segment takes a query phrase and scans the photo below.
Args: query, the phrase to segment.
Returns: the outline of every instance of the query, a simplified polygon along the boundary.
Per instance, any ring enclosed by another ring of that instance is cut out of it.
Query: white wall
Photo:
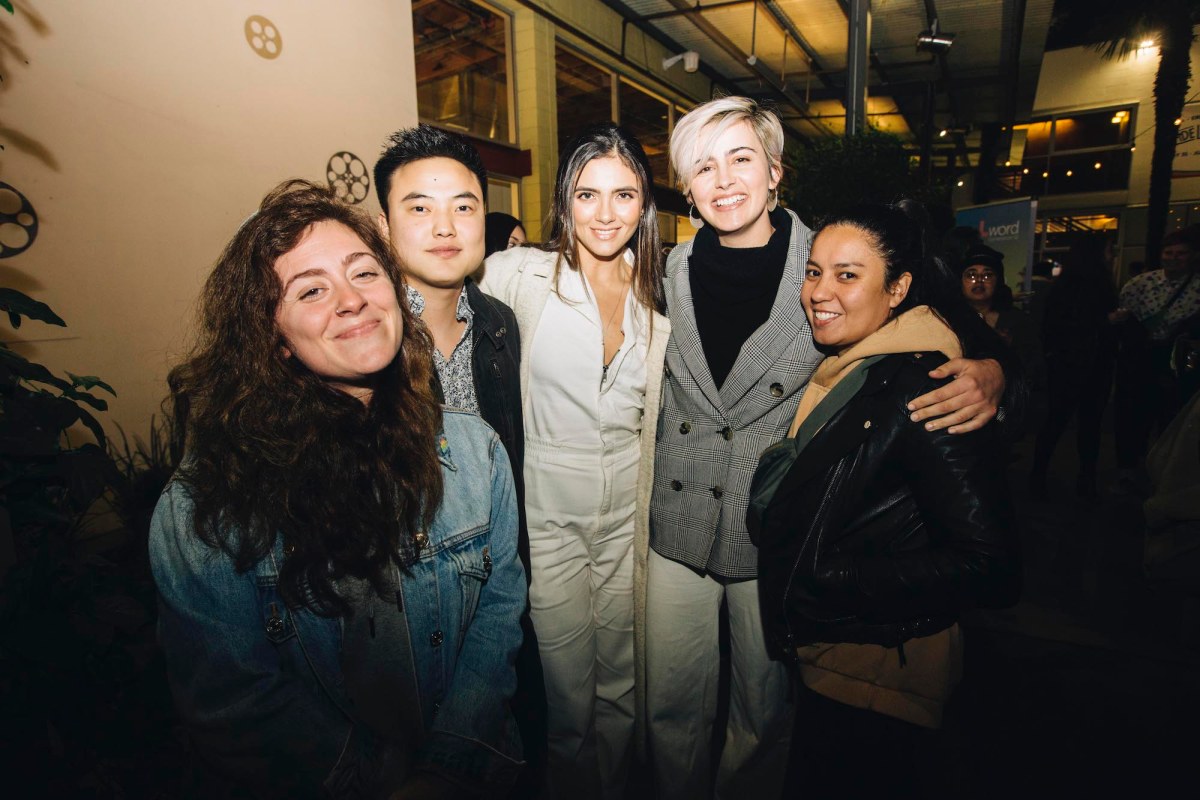
[[[17,1],[14,17],[0,10],[0,40],[16,47],[1,57],[0,179],[22,192],[37,210],[40,233],[28,251],[0,261],[0,285],[19,288],[48,304],[69,323],[67,330],[31,323],[14,334],[0,326],[3,339],[58,372],[99,375],[119,391],[105,420],[142,436],[165,394],[165,375],[188,344],[191,315],[200,286],[223,245],[271,186],[293,175],[323,181],[328,158],[338,151],[352,151],[371,169],[387,134],[417,121],[410,3],[405,0],[357,0],[352,4],[296,0],[165,2],[158,0],[54,3]],[[268,18],[277,26],[283,46],[275,59],[262,59],[245,40],[244,23],[252,14]],[[363,206],[375,215],[374,186]]]

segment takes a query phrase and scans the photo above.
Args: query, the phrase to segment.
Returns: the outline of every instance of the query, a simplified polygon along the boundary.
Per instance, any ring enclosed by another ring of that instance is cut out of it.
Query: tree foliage
[[[889,202],[905,197],[931,202],[944,202],[948,196],[943,186],[925,186],[920,180],[902,139],[890,133],[869,129],[853,136],[828,138],[817,142],[809,149],[795,148],[785,152],[785,177],[783,183],[787,205],[807,223],[814,224],[823,216],[866,202]]]

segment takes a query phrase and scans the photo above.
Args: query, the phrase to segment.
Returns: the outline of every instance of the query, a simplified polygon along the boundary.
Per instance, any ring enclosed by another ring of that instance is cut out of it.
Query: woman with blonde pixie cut
[[[693,240],[671,251],[663,282],[672,330],[667,346],[650,507],[650,533],[646,569],[646,613],[635,627],[643,654],[647,725],[659,798],[710,796],[712,726],[716,717],[719,661],[718,618],[722,602],[728,610],[731,663],[729,714],[715,787],[715,797],[779,797],[785,772],[792,714],[785,667],[768,656],[758,604],[757,554],[746,527],[749,486],[761,451],[785,435],[809,376],[824,356],[815,344],[799,298],[812,233],[796,215],[778,205],[784,135],[777,115],[747,97],[724,97],[699,105],[678,122],[671,137],[670,156],[698,232]],[[955,359],[935,372],[935,377],[958,375],[959,379],[913,402],[914,419],[954,433],[979,428],[993,417],[1004,383],[999,364]]]

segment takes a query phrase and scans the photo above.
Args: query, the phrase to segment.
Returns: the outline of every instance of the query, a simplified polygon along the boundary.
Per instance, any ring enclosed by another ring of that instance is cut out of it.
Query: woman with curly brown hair
[[[397,296],[402,277],[391,250],[370,220],[313,184],[293,180],[272,191],[226,246],[201,295],[199,340],[190,358],[169,375],[176,429],[186,440],[185,460],[157,506],[149,545],[160,596],[160,632],[171,688],[205,775],[220,782],[207,789],[273,796],[344,795],[446,797],[493,793],[514,777],[520,756],[509,708],[526,586],[516,551],[517,515],[508,460],[494,433],[474,415],[439,409],[431,391],[430,338]]]

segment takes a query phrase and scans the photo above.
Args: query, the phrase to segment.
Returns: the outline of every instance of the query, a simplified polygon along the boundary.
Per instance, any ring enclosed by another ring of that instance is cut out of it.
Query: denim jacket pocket
[[[446,552],[452,561],[458,574],[461,596],[460,641],[463,639],[477,609],[482,588],[491,576],[492,562],[489,545],[480,546],[478,537]]]
[[[273,576],[260,574],[257,577],[263,626],[266,637],[272,644],[279,645],[296,635],[296,629],[289,610],[278,592],[276,580]]]

